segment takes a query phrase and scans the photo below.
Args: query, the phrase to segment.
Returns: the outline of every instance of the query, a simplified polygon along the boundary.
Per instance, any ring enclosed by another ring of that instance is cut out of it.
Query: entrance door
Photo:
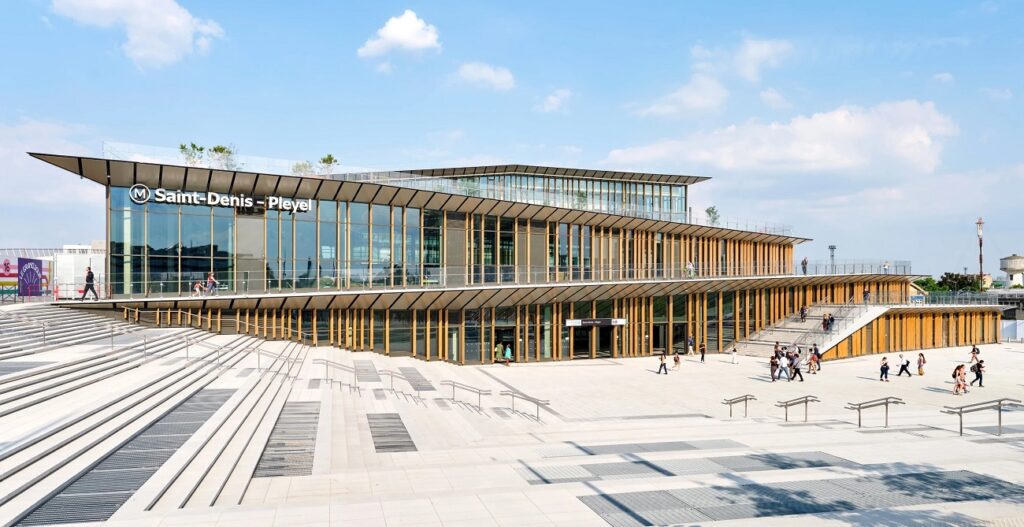
[[[615,327],[598,327],[598,340],[596,357],[601,358],[611,358],[612,356],[613,334]]]
[[[665,324],[656,324],[653,326],[652,347],[654,353],[661,353],[666,351],[667,327]]]
[[[590,358],[591,340],[590,338],[592,330],[591,328],[575,328],[573,331],[573,349],[572,358],[577,359]]]

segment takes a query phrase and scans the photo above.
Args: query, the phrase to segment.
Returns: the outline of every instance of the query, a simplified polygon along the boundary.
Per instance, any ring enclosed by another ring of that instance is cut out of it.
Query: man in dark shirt
[[[91,270],[91,267],[87,267],[85,278],[85,285],[82,296],[79,301],[84,301],[89,291],[91,291],[94,296],[94,300],[98,300],[98,295],[94,287],[94,274]]]

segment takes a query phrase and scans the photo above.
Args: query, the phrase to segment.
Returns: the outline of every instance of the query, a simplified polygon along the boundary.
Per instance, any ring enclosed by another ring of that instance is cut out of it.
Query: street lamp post
[[[828,248],[830,251],[830,260],[831,274],[835,274],[835,255],[836,245],[833,244],[828,246]]]
[[[984,221],[980,216],[976,223],[979,248],[979,273],[978,277],[979,281],[979,289],[983,289],[983,229]]]

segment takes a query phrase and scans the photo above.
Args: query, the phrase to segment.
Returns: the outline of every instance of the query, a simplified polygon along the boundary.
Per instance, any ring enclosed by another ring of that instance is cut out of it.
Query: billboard
[[[20,266],[22,261],[34,262],[33,268],[28,274],[38,274],[39,278],[36,296],[46,293],[50,286],[50,261],[45,259],[29,259],[20,257],[16,254],[0,252],[0,295],[21,295],[21,279]],[[34,278],[28,277],[35,283]]]
[[[44,274],[42,261],[37,259],[22,258],[18,258],[17,282],[18,288],[18,296],[26,297],[29,296],[42,296],[44,288],[44,282],[43,278]]]

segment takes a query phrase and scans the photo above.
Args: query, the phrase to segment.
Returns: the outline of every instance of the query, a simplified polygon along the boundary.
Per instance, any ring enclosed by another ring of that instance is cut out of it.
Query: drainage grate
[[[158,421],[151,425],[64,488],[21,519],[18,525],[37,525],[105,521],[147,481],[168,458],[219,408],[229,399],[234,389],[206,389],[192,396]]]
[[[950,471],[773,483],[769,485],[754,484],[731,487],[718,486],[660,491],[646,491],[580,496],[580,500],[609,524],[615,526],[642,526],[832,512],[950,502],[1003,499],[1024,496],[1024,488],[1001,480],[967,471]]]
[[[46,365],[52,363],[48,362],[18,361],[0,361],[0,376],[6,375]]]
[[[428,391],[436,391],[435,387],[414,367],[400,367],[398,369],[402,375],[417,392]]]
[[[381,379],[372,360],[354,360],[353,363],[355,370],[355,375],[358,382],[381,382]]]
[[[566,457],[572,455],[595,455],[641,453],[680,451],[737,448],[743,448],[744,444],[728,439],[714,439],[710,440],[678,441],[645,443],[631,443],[596,445],[581,445],[570,442],[565,445],[574,448],[573,454],[568,454],[563,448],[556,453],[549,454],[544,457]]]
[[[399,414],[395,413],[373,413],[366,415],[375,448],[378,453],[410,452],[418,451]]]
[[[320,408],[320,403],[316,401],[290,401],[285,403],[254,472],[253,477],[306,476],[311,475]]]

